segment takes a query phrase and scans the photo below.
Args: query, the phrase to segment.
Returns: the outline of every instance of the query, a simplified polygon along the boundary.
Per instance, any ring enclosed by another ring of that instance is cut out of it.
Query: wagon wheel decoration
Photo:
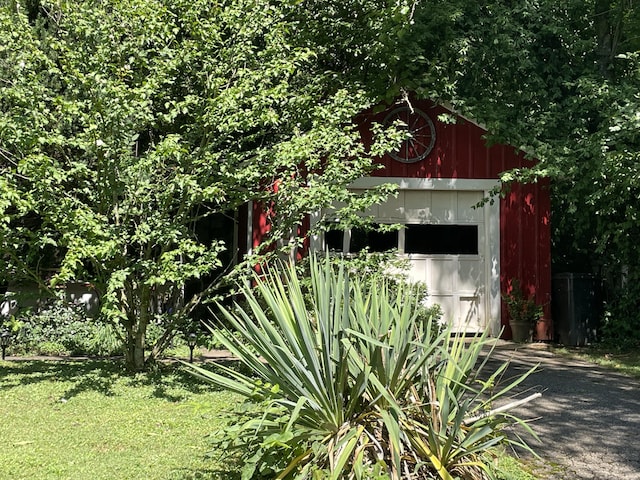
[[[436,134],[434,124],[427,114],[418,109],[403,106],[395,109],[386,116],[383,123],[386,127],[395,123],[400,123],[400,130],[406,130],[410,136],[408,139],[404,140],[396,151],[388,153],[395,160],[405,163],[414,163],[424,159],[432,150],[435,144]]]

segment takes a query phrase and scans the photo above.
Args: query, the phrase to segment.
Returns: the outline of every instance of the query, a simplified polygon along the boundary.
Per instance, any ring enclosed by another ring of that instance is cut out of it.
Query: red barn
[[[364,112],[358,119],[365,142],[372,122],[389,123],[400,119],[412,132],[412,139],[404,143],[399,150],[379,159],[384,168],[352,184],[354,191],[383,183],[396,183],[400,194],[368,212],[379,223],[403,224],[401,231],[386,233],[345,232],[339,238],[327,234],[312,243],[312,248],[323,249],[327,247],[352,252],[366,245],[373,251],[394,248],[409,260],[411,279],[426,283],[430,300],[441,305],[446,319],[459,329],[469,331],[489,330],[495,336],[505,327],[504,337],[510,338],[507,310],[500,296],[515,278],[544,308],[544,321],[538,324],[537,339],[551,340],[550,296],[551,292],[550,228],[550,199],[547,181],[526,185],[512,184],[505,197],[481,204],[499,184],[500,174],[506,170],[529,165],[522,152],[508,145],[486,146],[483,127],[458,115],[456,123],[446,123],[439,120],[441,114],[453,115],[452,111],[428,101],[416,101],[398,104],[378,114]],[[252,227],[251,244],[259,242],[265,227],[264,215],[254,207],[250,222]]]

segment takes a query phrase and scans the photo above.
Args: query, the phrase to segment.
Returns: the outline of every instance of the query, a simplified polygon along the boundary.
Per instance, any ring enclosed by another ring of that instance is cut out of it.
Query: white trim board
[[[501,184],[498,180],[490,179],[457,179],[435,178],[413,178],[391,177],[363,177],[350,184],[348,188],[359,189],[373,188],[385,184],[396,184],[400,190],[450,190],[473,191],[486,191],[487,193]]]

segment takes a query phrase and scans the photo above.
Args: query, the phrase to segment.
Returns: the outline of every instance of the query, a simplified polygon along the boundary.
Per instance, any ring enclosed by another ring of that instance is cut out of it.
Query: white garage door
[[[403,190],[394,198],[368,212],[379,222],[397,222],[407,225],[398,234],[398,250],[408,258],[411,266],[409,278],[426,284],[430,302],[441,305],[446,320],[462,331],[480,331],[487,325],[485,297],[487,282],[485,263],[486,232],[483,208],[473,208],[483,199],[484,191],[429,191]]]
[[[445,320],[455,326],[456,330],[473,332],[490,328],[495,335],[500,329],[499,307],[499,211],[495,204],[476,207],[488,193],[488,182],[450,180],[444,182],[410,179],[409,184],[401,182],[398,196],[365,212],[380,223],[399,223],[405,225],[399,232],[390,234],[368,234],[364,239],[355,232],[348,232],[338,241],[343,243],[341,250],[348,252],[368,244],[373,250],[394,247],[410,261],[410,279],[426,284],[430,302],[442,306]]]
[[[400,193],[398,199],[403,200],[407,227],[404,233],[404,252],[411,264],[410,279],[426,283],[430,302],[440,304],[445,314],[445,319],[459,330],[480,331],[486,324],[484,294],[486,287],[486,275],[484,259],[485,231],[483,210],[472,208],[483,199],[483,192],[454,192],[446,191],[418,192],[409,190]]]

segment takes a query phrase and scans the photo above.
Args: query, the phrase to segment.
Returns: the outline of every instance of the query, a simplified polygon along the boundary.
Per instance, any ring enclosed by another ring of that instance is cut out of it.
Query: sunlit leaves
[[[380,40],[381,33],[403,29],[411,11],[402,11],[403,2],[392,5],[372,0],[342,2],[238,1],[197,1],[129,0],[65,3],[44,1],[0,7],[0,144],[3,198],[0,208],[2,272],[9,272],[12,282],[19,276],[42,280],[43,258],[57,276],[53,283],[77,279],[90,280],[104,296],[102,315],[122,321],[126,331],[138,334],[136,349],[142,348],[145,326],[158,312],[158,305],[176,302],[186,281],[215,277],[222,251],[234,245],[197,238],[195,224],[210,216],[232,212],[249,201],[263,201],[279,213],[271,218],[270,242],[287,236],[305,215],[329,205],[335,197],[344,197],[347,183],[371,170],[372,160],[359,142],[359,133],[351,126],[354,115],[383,97],[391,77],[381,54],[390,47]],[[56,258],[44,246],[55,246]]]

